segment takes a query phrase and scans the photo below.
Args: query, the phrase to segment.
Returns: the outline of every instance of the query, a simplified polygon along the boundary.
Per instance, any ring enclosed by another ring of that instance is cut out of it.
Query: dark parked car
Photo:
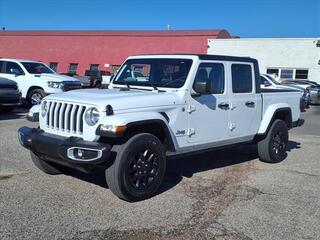
[[[11,80],[5,78],[1,78],[0,76],[0,109],[6,111],[12,111],[16,106],[20,104],[21,100],[21,93],[18,88],[17,83]]]
[[[85,72],[85,76],[89,78],[90,86],[90,87],[94,87],[98,88],[101,87],[103,80],[103,76],[109,76],[111,75],[110,72],[106,71],[94,70],[86,70]]]

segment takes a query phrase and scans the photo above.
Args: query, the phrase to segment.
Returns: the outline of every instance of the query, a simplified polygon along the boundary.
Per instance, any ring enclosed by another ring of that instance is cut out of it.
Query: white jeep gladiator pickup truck
[[[19,89],[21,90],[22,96],[25,99],[32,105],[40,104],[41,100],[48,94],[58,93],[70,90],[77,89],[81,88],[81,83],[78,79],[63,75],[58,74],[51,69],[43,63],[29,60],[22,60],[14,59],[0,58],[0,77],[6,78],[15,81],[18,85]]]
[[[137,201],[148,198],[155,194],[161,183],[165,173],[167,156],[250,142],[257,142],[259,156],[262,161],[273,163],[281,161],[286,157],[286,147],[288,140],[288,129],[302,125],[303,121],[300,117],[299,101],[300,97],[299,91],[278,89],[261,92],[258,62],[253,58],[209,55],[169,55],[146,55],[129,57],[123,64],[107,89],[97,89],[79,90],[46,96],[41,104],[32,108],[27,116],[30,121],[39,121],[40,128],[23,127],[19,129],[19,140],[22,146],[30,150],[33,162],[41,170],[49,174],[59,174],[63,166],[89,172],[94,166],[104,166],[107,183],[112,192],[122,199],[129,201]]]

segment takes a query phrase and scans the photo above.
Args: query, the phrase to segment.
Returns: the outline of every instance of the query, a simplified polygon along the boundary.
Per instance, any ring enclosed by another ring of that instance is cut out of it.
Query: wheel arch
[[[259,129],[258,134],[262,135],[268,132],[273,122],[277,119],[283,120],[287,125],[289,130],[292,126],[292,111],[289,105],[285,105],[277,107],[275,106],[270,106],[265,113],[263,118],[261,122],[261,125]]]
[[[168,127],[168,126],[163,120],[159,119],[149,119],[147,120],[142,120],[134,122],[132,122],[127,125],[127,129],[125,134],[131,135],[133,134],[145,132],[146,133],[150,133],[156,136],[164,145],[165,149],[171,151],[175,151],[175,147],[172,136]]]
[[[134,113],[119,115],[109,116],[108,120],[106,119],[107,124],[116,125],[126,125],[126,130],[121,136],[115,136],[107,137],[100,134],[97,134],[101,136],[99,141],[106,141],[112,143],[118,144],[123,142],[127,140],[134,135],[138,133],[150,133],[156,136],[163,143],[166,150],[171,151],[176,151],[176,144],[174,140],[174,136],[170,130],[169,123],[169,119],[166,114],[155,112],[144,112],[142,113]]]
[[[36,89],[40,89],[44,91],[44,89],[43,88],[39,86],[33,85],[34,86],[30,86],[27,92],[26,97],[27,98],[29,98],[30,93],[34,90]]]

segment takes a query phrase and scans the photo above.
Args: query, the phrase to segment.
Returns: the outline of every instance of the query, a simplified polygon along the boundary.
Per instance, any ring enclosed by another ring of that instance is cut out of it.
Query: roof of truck
[[[215,55],[201,54],[197,54],[179,53],[171,54],[166,53],[162,54],[147,54],[132,56],[130,57],[134,57],[153,56],[176,56],[188,56],[193,57],[191,56],[196,56],[201,60],[218,60],[229,61],[248,62],[257,62],[257,60],[253,58],[247,57],[234,56],[220,55]]]

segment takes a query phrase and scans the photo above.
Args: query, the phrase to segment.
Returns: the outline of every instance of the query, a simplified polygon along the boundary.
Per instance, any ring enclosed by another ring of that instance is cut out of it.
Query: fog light
[[[102,157],[102,150],[98,149],[94,149],[79,147],[72,147],[67,150],[67,155],[69,159],[83,161],[91,161],[96,160]]]
[[[75,153],[76,151],[75,155],[76,157],[81,158],[82,158],[84,154],[84,150],[80,149],[75,149]]]

